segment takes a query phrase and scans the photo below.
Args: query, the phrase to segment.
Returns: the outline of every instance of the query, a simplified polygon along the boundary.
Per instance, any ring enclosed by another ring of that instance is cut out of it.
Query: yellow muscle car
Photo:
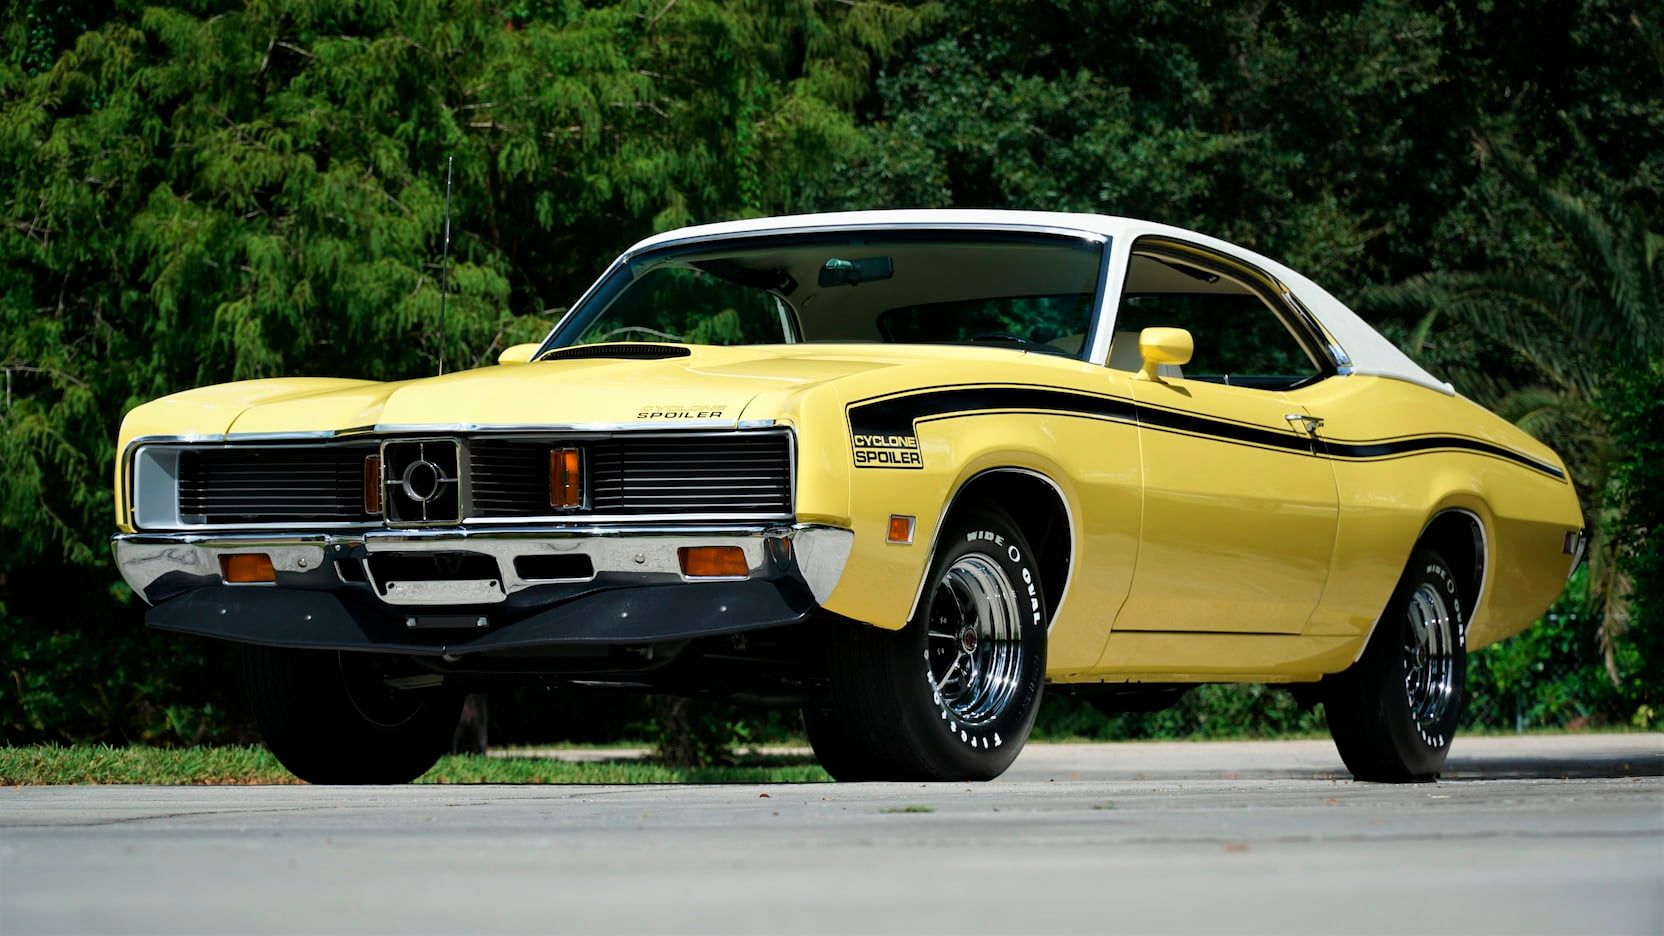
[[[698,226],[643,240],[617,260],[541,344],[509,347],[494,367],[396,383],[307,377],[246,381],[179,393],[133,409],[120,428],[114,552],[125,580],[150,603],[149,626],[241,643],[254,712],[274,754],[310,782],[404,782],[425,772],[448,743],[463,692],[525,680],[691,694],[800,708],[816,755],[836,779],[987,779],[1002,773],[1026,741],[1044,688],[1084,693],[1106,710],[1150,710],[1202,682],[1277,682],[1322,703],[1344,762],[1359,779],[1412,780],[1438,775],[1461,711],[1465,652],[1519,632],[1552,602],[1582,552],[1582,515],[1557,454],[1426,373],[1323,289],[1281,264],[1204,235],[1141,221],[1075,214],[933,211],[830,214]]]

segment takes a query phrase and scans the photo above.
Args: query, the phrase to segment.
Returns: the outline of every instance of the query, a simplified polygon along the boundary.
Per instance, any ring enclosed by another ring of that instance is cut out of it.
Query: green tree
[[[819,4],[804,0],[579,3],[553,0],[508,9],[459,0],[382,4],[308,0],[188,0],[142,7],[24,3],[10,8],[0,80],[0,354],[9,392],[0,428],[0,570],[0,638],[14,649],[0,693],[4,737],[134,734],[202,670],[201,654],[141,638],[134,602],[107,562],[113,434],[130,406],[179,389],[232,379],[299,373],[391,379],[431,374],[439,357],[467,364],[547,330],[549,308],[576,294],[621,247],[659,228],[790,208],[797,176],[834,162],[854,138],[854,109],[876,64],[930,20],[931,7],[900,3]],[[446,158],[456,167],[448,329],[438,331],[440,233]],[[84,699],[53,708],[54,693]]]

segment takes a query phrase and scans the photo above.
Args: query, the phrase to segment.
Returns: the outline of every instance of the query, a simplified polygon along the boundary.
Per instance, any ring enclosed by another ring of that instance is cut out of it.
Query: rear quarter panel
[[[1424,528],[1439,513],[1456,508],[1476,515],[1484,527],[1488,554],[1478,606],[1468,626],[1468,646],[1472,650],[1519,632],[1540,616],[1562,590],[1573,558],[1563,552],[1565,534],[1584,526],[1577,497],[1555,452],[1471,401],[1390,378],[1355,376],[1328,380],[1291,395],[1326,420],[1320,434],[1339,451],[1350,445],[1443,436],[1501,447],[1541,464],[1536,468],[1507,457],[1452,447],[1370,457],[1334,457],[1341,514],[1330,578],[1307,634],[1367,636],[1387,602]]]

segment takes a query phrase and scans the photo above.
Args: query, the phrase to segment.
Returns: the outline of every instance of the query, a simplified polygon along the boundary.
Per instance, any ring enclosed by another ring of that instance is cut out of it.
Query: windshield
[[[553,333],[544,348],[620,341],[722,345],[793,344],[803,342],[877,342],[919,344],[971,344],[1077,357],[1082,351],[1098,303],[1104,245],[1098,240],[1046,234],[936,231],[781,235],[688,245],[651,252],[617,268]]]

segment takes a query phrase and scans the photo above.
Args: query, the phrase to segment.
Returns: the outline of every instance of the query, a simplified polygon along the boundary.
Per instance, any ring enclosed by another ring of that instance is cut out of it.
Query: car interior
[[[1085,333],[1093,314],[1102,265],[1102,245],[1077,238],[1013,237],[993,240],[819,242],[749,252],[695,253],[644,262],[630,271],[632,279],[583,330],[576,343],[635,340],[731,344],[818,342],[967,343],[1010,346],[1043,353],[1074,355],[1080,350],[1047,343]]]

